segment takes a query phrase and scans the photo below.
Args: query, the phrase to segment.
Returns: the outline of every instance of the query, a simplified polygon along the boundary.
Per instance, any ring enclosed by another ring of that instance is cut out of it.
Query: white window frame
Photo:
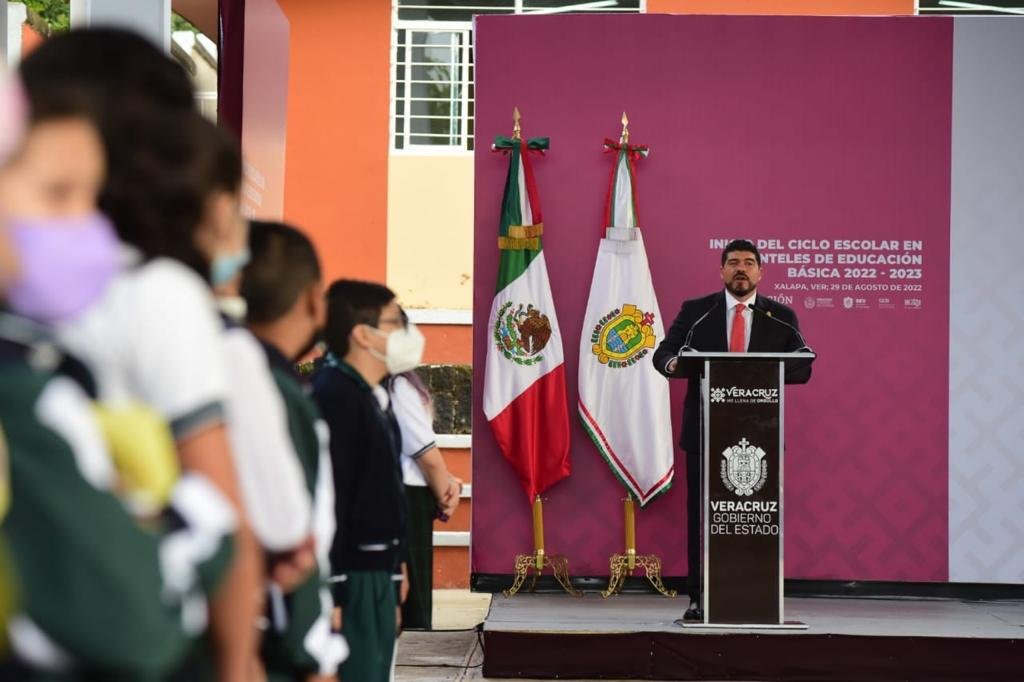
[[[474,84],[469,74],[473,65],[469,57],[473,44],[472,22],[420,21],[398,21],[397,16],[398,2],[393,0],[393,12],[390,69],[390,137],[389,146],[392,153],[401,154],[459,155],[472,153],[468,142],[473,136],[468,133],[468,126],[470,121],[469,106],[473,100],[469,95],[470,87]],[[460,69],[463,76],[459,82],[452,81],[452,86],[459,85],[460,120],[461,126],[459,136],[462,144],[454,145],[411,144],[410,138],[429,136],[422,134],[413,134],[411,130],[411,120],[425,117],[412,115],[412,83],[412,62],[410,57],[414,44],[408,39],[412,32],[428,33],[432,32],[464,34],[466,43],[461,51]],[[397,130],[397,102],[398,32],[402,30],[406,31],[404,91],[403,102],[403,146],[400,150],[394,145],[399,134]]]
[[[399,20],[399,0],[392,0],[392,23],[389,68],[390,91],[389,112],[389,149],[391,154],[402,155],[457,156],[472,155],[474,150],[469,148],[469,140],[476,142],[476,128],[469,134],[469,105],[475,103],[475,65],[468,56],[475,50],[474,21]],[[457,32],[464,33],[466,40],[460,65],[463,76],[460,82],[461,125],[460,144],[454,145],[410,144],[410,137],[424,137],[423,133],[414,136],[411,132],[411,121],[422,116],[412,116],[412,63],[410,57],[413,43],[409,38],[410,32]],[[396,147],[398,117],[397,112],[398,32],[407,31],[403,106],[403,148]],[[514,5],[505,12],[491,12],[487,15],[508,14],[548,14],[564,11],[564,8],[528,10],[524,6],[524,0],[515,0]],[[631,13],[646,13],[647,0],[639,0],[639,8],[635,10],[594,9],[600,11]],[[491,8],[484,0],[480,0],[480,9]],[[579,5],[586,5],[588,0],[579,0]],[[468,96],[472,86],[474,97]],[[407,5],[404,9],[417,8]],[[471,70],[474,78],[469,77]],[[468,7],[460,9],[475,9]]]

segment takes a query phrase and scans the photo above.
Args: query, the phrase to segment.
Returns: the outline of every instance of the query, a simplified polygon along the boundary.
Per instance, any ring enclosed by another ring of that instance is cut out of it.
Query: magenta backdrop
[[[652,155],[638,164],[640,218],[666,327],[683,300],[719,289],[717,254],[710,239],[750,236],[755,239],[851,239],[922,240],[921,293],[891,295],[828,291],[810,293],[776,288],[782,282],[840,282],[826,277],[808,280],[789,277],[786,264],[767,265],[762,292],[791,297],[811,343],[820,354],[811,384],[787,392],[785,574],[795,578],[918,581],[947,581],[948,281],[952,23],[947,19],[640,16],[480,17],[476,29],[476,176],[472,572],[510,574],[515,553],[532,550],[530,507],[508,464],[501,458],[480,408],[489,309],[497,267],[496,233],[507,158],[487,151],[495,134],[510,134],[512,106],[521,108],[525,136],[551,136],[551,152],[534,163],[545,221],[545,251],[564,342],[573,428],[572,475],[546,493],[547,550],[568,555],[573,575],[607,575],[609,555],[622,550],[622,489],[590,443],[575,416],[578,341],[602,222],[602,206],[611,160],[602,153],[602,139],[617,135],[621,112],[628,110],[634,142],[651,144]],[[660,553],[667,575],[685,575],[684,461],[677,451],[675,486],[638,516],[638,551]],[[675,433],[685,385],[678,381],[672,393]]]

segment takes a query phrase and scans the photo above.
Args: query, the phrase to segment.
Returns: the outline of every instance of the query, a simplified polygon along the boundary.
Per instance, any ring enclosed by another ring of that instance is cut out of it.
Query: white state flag
[[[584,426],[596,446],[615,474],[643,507],[672,485],[674,461],[668,381],[654,369],[650,356],[665,333],[653,286],[641,231],[636,225],[635,186],[633,180],[632,158],[646,153],[646,149],[606,143],[618,152],[609,198],[606,236],[600,241],[580,345],[579,380],[579,413]]]

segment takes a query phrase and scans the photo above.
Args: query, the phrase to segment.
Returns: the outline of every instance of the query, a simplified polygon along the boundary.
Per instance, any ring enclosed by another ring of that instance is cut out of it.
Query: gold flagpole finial
[[[626,112],[624,111],[621,119],[622,129],[620,137],[620,144],[627,144],[629,140],[629,132],[628,128],[629,122]]]
[[[514,124],[513,129],[513,134],[512,136],[514,140],[521,140],[521,115],[518,109],[518,107],[514,107],[513,114],[513,120]]]

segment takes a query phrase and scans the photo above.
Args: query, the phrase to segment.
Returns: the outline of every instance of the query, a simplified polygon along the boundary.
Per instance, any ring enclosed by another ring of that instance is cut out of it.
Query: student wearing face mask
[[[324,335],[328,350],[324,364],[313,376],[314,395],[331,433],[330,449],[335,485],[337,533],[330,555],[335,600],[341,609],[343,630],[353,652],[341,669],[341,679],[380,682],[389,680],[400,617],[398,606],[408,585],[403,581],[407,510],[400,463],[400,435],[386,390],[380,384],[387,375],[409,371],[421,363],[424,339],[412,324],[405,324],[393,292],[381,284],[340,279],[331,285],[327,294],[327,319]],[[397,591],[394,582],[402,583]]]
[[[53,323],[80,314],[100,297],[120,269],[120,257],[117,237],[111,224],[96,208],[96,198],[105,174],[102,148],[83,101],[71,94],[36,103],[30,134],[5,167],[0,196],[0,214],[4,219],[8,240],[2,273],[7,286],[6,298],[8,309],[44,323]],[[18,93],[16,81],[4,86]],[[20,95],[7,93],[4,97],[17,99]]]
[[[229,498],[239,520],[235,558],[229,577],[212,606],[210,622],[218,678],[224,682],[248,682],[254,678],[257,632],[254,623],[261,609],[262,556],[243,507],[226,426],[225,408],[229,387],[222,328],[211,289],[212,263],[196,236],[208,191],[195,167],[202,151],[190,128],[196,114],[188,75],[156,47],[137,35],[114,29],[72,31],[46,41],[19,65],[31,104],[68,89],[82,92],[94,107],[109,170],[98,203],[111,219],[125,250],[137,263],[117,276],[96,305],[60,325],[59,338],[87,365],[95,377],[100,398],[106,405],[146,405],[170,425],[178,461],[185,472],[202,472]]]
[[[229,437],[246,509],[256,535],[266,553],[272,600],[279,605],[286,594],[303,582],[315,568],[311,530],[311,498],[298,454],[291,440],[286,406],[277,388],[265,352],[251,332],[244,327],[244,304],[240,321],[224,315],[224,347],[228,378],[228,391],[225,408]],[[211,261],[211,280],[219,301],[242,301],[238,294],[242,269],[250,259],[248,243],[249,224],[240,215],[241,159],[237,144],[218,126],[198,116],[193,121],[202,163],[198,164],[202,186],[207,188],[203,214],[195,235],[201,251]]]
[[[102,186],[105,169],[102,146],[93,123],[93,110],[86,97],[72,89],[65,93],[51,93],[34,101],[35,134],[29,139],[29,146],[6,175],[4,204],[10,235],[21,251],[21,278],[8,291],[9,309],[56,328],[81,316],[106,293],[107,286],[121,274],[126,260],[112,223],[96,209],[96,198]],[[167,424],[147,409],[110,410],[103,404],[96,409],[118,471],[122,493],[138,514],[147,515],[163,506],[179,473]]]
[[[0,164],[5,163],[9,156],[20,144],[24,131],[25,105],[21,91],[10,86],[6,79],[6,74],[0,73]],[[6,540],[0,530],[0,623],[6,624],[13,611],[16,585]],[[0,422],[0,523],[6,515],[10,502],[10,486],[6,439]],[[0,291],[4,288],[4,279],[19,267],[6,239],[0,238]],[[0,625],[0,679],[4,679],[3,664],[7,657],[8,645],[6,625]]]
[[[0,418],[6,434],[12,496],[3,529],[19,579],[19,611],[6,623],[14,652],[23,669],[11,675],[20,680],[134,679],[167,680],[190,652],[191,639],[205,627],[206,599],[230,562],[230,537],[237,521],[228,501],[201,475],[186,475],[171,488],[169,509],[144,529],[130,516],[117,493],[118,479],[87,393],[92,386],[87,373],[69,359],[49,335],[49,326],[88,311],[103,295],[119,269],[120,248],[112,227],[96,210],[96,195],[104,176],[104,157],[98,134],[83,102],[67,91],[34,102],[28,136],[6,163],[0,164],[0,381]]]
[[[259,340],[269,361],[274,379],[286,407],[291,438],[304,470],[308,489],[314,500],[313,527],[318,570],[277,607],[267,608],[270,625],[264,635],[262,653],[270,682],[303,682],[333,680],[339,664],[349,651],[342,634],[330,632],[333,601],[325,581],[330,572],[329,554],[335,533],[334,485],[328,441],[328,430],[311,395],[311,388],[297,372],[296,363],[310,352],[325,323],[325,305],[320,263],[313,244],[301,231],[281,223],[251,222],[249,244],[252,258],[244,270],[240,288],[247,310],[247,326]]]

